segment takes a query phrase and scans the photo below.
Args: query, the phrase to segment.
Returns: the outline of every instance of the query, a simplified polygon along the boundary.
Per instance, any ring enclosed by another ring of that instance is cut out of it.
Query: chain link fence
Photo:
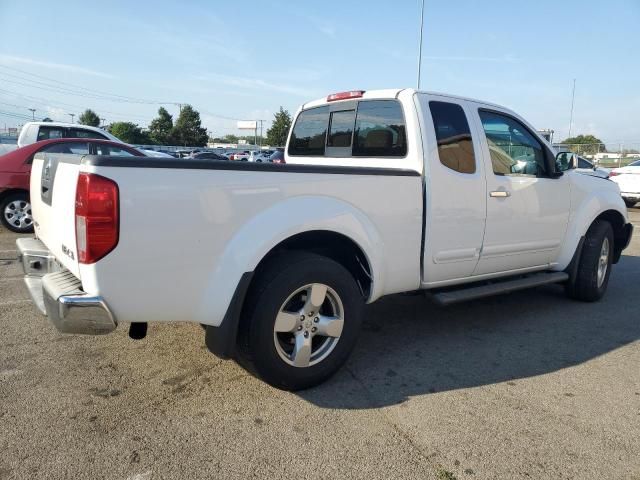
[[[570,151],[582,156],[598,166],[613,168],[627,165],[635,161],[640,160],[640,142],[626,142],[628,143],[608,144],[601,143],[595,144],[553,144],[558,151]]]

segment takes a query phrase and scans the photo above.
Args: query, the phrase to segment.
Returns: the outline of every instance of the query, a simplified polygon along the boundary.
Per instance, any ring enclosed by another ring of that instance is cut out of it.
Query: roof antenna
[[[426,1],[422,0],[421,4],[420,27],[418,60],[417,83],[417,89],[420,90],[421,72],[422,49],[423,39],[423,34],[424,12],[424,5]]]

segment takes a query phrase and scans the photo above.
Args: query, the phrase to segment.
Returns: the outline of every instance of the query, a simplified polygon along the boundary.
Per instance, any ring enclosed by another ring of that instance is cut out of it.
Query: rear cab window
[[[130,151],[123,148],[117,147],[112,145],[104,144],[96,144],[96,155],[115,156],[121,156],[132,157],[136,155]]]
[[[402,107],[397,100],[365,100],[350,102],[344,102],[312,108],[303,111],[297,116],[289,144],[288,154],[293,156],[352,157],[405,157],[407,153],[406,128]]]
[[[53,153],[86,155],[90,153],[88,143],[84,142],[60,142],[62,143],[57,143],[44,147],[41,152]]]
[[[80,128],[69,128],[66,136],[72,138],[86,138],[103,139],[107,139],[106,136],[94,131]]]
[[[37,141],[52,139],[63,138],[64,136],[64,128],[59,127],[40,126],[37,137]]]

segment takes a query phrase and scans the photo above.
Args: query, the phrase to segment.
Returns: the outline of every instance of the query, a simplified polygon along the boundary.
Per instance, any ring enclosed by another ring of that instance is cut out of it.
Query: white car
[[[104,139],[122,143],[122,141],[105,130],[95,127],[77,124],[56,122],[26,122],[22,128],[19,135],[17,145],[21,147],[43,140],[58,138],[91,138]]]
[[[248,160],[250,162],[255,162],[259,163],[264,162],[269,162],[270,157],[273,152],[273,150],[262,150],[260,151],[251,151]]]
[[[640,159],[624,167],[616,168],[611,170],[609,178],[616,183],[617,183],[620,189],[621,195],[626,205],[630,208],[640,201]]]
[[[31,187],[36,238],[20,238],[17,243],[28,287],[35,304],[64,333],[105,334],[125,323],[132,338],[144,338],[148,322],[188,321],[206,326],[205,342],[210,351],[223,358],[235,357],[261,378],[279,388],[295,390],[316,385],[336,372],[354,349],[366,305],[386,295],[425,289],[436,302],[444,305],[546,284],[561,283],[570,297],[589,302],[598,300],[605,294],[612,269],[629,243],[633,229],[616,185],[605,179],[576,172],[576,157],[566,152],[555,155],[551,147],[524,119],[504,107],[471,99],[406,89],[343,92],[307,103],[297,111],[285,152],[286,163],[204,162],[192,159],[145,159],[144,163],[108,156],[35,155],[32,166]],[[180,218],[180,228],[166,228],[171,218]],[[496,315],[515,315],[506,309]]]

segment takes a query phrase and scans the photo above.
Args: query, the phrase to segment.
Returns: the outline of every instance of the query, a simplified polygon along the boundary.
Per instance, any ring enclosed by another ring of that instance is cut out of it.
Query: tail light
[[[615,176],[620,175],[620,172],[612,171],[609,173],[609,177],[611,177]]]
[[[87,173],[80,173],[78,177],[75,206],[76,234],[78,261],[84,264],[94,263],[104,257],[116,247],[119,237],[119,193],[117,184],[111,180],[95,174]]]

